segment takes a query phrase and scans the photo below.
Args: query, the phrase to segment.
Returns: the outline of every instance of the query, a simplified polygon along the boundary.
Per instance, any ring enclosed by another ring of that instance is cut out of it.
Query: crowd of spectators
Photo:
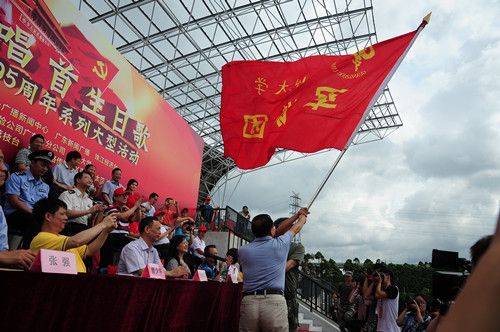
[[[6,163],[4,154],[0,149],[0,266],[28,270],[41,248],[75,253],[77,272],[87,273],[96,267],[95,273],[116,273],[140,276],[149,263],[163,266],[164,275],[171,277],[192,278],[198,270],[204,270],[207,278],[223,282],[235,276],[242,281],[239,264],[240,257],[243,267],[247,266],[249,279],[244,281],[244,295],[284,295],[288,312],[288,325],[291,331],[297,329],[298,304],[295,297],[298,279],[298,266],[304,258],[304,248],[291,244],[291,240],[306,222],[307,210],[302,210],[293,217],[277,221],[274,225],[268,215],[258,215],[252,222],[252,231],[258,241],[241,249],[241,258],[234,247],[227,252],[224,264],[218,264],[218,247],[204,241],[208,229],[213,229],[218,212],[211,204],[211,198],[207,196],[197,213],[197,221],[189,216],[189,211],[186,207],[179,212],[178,202],[169,196],[159,205],[158,193],[150,193],[147,199],[139,193],[140,182],[136,179],[129,179],[126,186],[121,185],[122,171],[118,167],[112,170],[110,179],[101,186],[96,180],[96,166],[89,164],[81,166],[82,158],[78,151],[70,151],[62,164],[53,165],[54,153],[43,149],[44,137],[38,133],[31,138],[29,147],[18,150],[13,166]],[[445,331],[466,331],[465,311],[469,310],[479,315],[484,313],[465,300],[443,304],[429,303],[422,294],[406,299],[403,310],[398,307],[400,292],[394,281],[394,273],[385,267],[379,267],[359,280],[353,280],[353,272],[345,271],[343,281],[334,296],[341,331],[361,332],[384,331],[422,332]],[[497,234],[480,239],[471,249],[473,269],[471,281],[467,281],[462,297],[471,300],[483,286],[487,287],[484,282],[489,275],[498,274],[497,254],[500,250],[500,229]],[[265,242],[271,246],[285,239],[286,245],[282,246],[279,259],[286,272],[285,286],[281,285],[282,274],[269,279],[269,287],[253,289],[253,282],[260,283],[262,274],[257,273],[252,280],[253,260],[267,258],[270,253],[264,246],[259,257],[249,249]],[[489,310],[483,320],[486,332],[496,322]],[[9,248],[8,233],[23,238],[19,245]],[[498,296],[480,295],[479,299],[486,303],[498,303]],[[248,207],[244,206],[240,214],[250,220]],[[451,319],[443,319],[451,306]],[[279,287],[274,286],[276,280],[280,281]],[[285,228],[290,229],[285,233],[280,231]]]
[[[339,327],[342,332],[375,332],[379,331],[398,332],[436,332],[445,319],[450,308],[454,307],[456,297],[463,291],[459,288],[453,288],[449,297],[452,300],[442,301],[438,298],[430,300],[420,293],[405,299],[402,307],[399,302],[399,289],[394,283],[394,274],[383,265],[375,264],[374,270],[357,280],[353,280],[353,272],[345,271],[343,277],[343,282],[339,284],[333,294],[334,310]],[[493,239],[493,234],[479,239],[470,249],[472,273],[482,257],[488,250]],[[465,284],[467,289],[468,280]]]
[[[229,250],[222,274],[217,263],[218,250],[214,244],[206,244],[204,238],[209,228],[213,228],[217,211],[211,205],[211,198],[207,196],[197,214],[197,222],[189,216],[189,210],[184,208],[179,212],[179,204],[172,196],[159,203],[160,196],[154,192],[145,197],[140,194],[140,181],[131,177],[124,187],[122,170],[118,168],[113,169],[110,178],[102,184],[96,180],[96,168],[93,164],[82,165],[82,155],[77,151],[70,151],[62,163],[53,165],[54,153],[44,149],[45,138],[38,134],[31,137],[29,146],[18,151],[12,168],[6,163],[4,154],[0,149],[0,185],[1,190],[0,213],[0,266],[24,269],[28,270],[40,248],[67,251],[75,253],[78,272],[113,273],[141,275],[147,263],[163,265],[166,276],[191,278],[198,269],[205,270],[209,279],[225,281],[228,274],[237,271],[237,249]],[[14,238],[21,238],[21,242],[9,248],[8,233]]]

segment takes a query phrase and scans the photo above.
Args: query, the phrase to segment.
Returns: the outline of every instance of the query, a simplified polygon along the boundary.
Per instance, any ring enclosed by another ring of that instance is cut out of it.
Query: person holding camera
[[[378,318],[377,325],[377,332],[401,332],[396,322],[398,315],[399,289],[392,284],[393,278],[393,272],[387,269],[384,269],[374,274],[375,294],[375,299],[377,300],[376,309],[376,313]]]
[[[182,221],[181,225],[175,229],[174,236],[184,236],[189,245],[193,244],[194,238],[194,222],[190,217],[188,220]]]
[[[406,302],[406,307],[401,313],[396,321],[399,326],[402,327],[401,332],[425,332],[426,329],[431,319],[430,315],[427,312],[427,303],[425,299],[422,295],[416,295],[414,298],[410,297]]]

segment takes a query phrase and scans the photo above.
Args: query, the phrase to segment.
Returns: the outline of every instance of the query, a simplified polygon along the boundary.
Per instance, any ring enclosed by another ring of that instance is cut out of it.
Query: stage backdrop
[[[42,133],[46,139],[46,148],[54,151],[57,157],[56,162],[61,162],[69,151],[76,150],[82,154],[85,163],[95,164],[100,182],[110,178],[111,169],[119,166],[123,171],[122,182],[124,186],[130,177],[138,179],[140,192],[146,196],[153,191],[159,193],[162,200],[168,196],[175,197],[179,202],[180,207],[188,207],[192,213],[197,201],[203,146],[203,141],[159,94],[144,79],[113,46],[109,44],[68,0],[25,1],[15,0],[0,0],[0,145],[8,161],[12,161],[17,150],[28,145],[29,139],[35,133]]]

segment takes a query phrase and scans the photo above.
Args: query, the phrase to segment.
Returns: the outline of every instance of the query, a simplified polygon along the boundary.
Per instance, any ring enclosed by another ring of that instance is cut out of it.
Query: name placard
[[[76,275],[77,274],[75,253],[64,251],[60,251],[45,249],[40,249],[30,269],[30,271],[48,273],[72,274]]]
[[[197,270],[192,280],[195,281],[205,282],[209,280],[208,279],[204,270]]]
[[[153,264],[151,263],[146,265],[142,274],[141,277],[145,278],[160,279],[166,279],[165,274],[163,267],[157,264]]]
[[[237,270],[234,272],[229,274],[229,279],[233,282],[231,283],[236,283],[237,285],[238,281],[238,274]]]

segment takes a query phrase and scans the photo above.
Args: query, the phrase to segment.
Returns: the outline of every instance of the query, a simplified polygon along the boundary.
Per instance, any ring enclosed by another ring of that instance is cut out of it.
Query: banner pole
[[[335,169],[339,163],[341,159],[347,150],[345,147],[337,157],[335,161],[320,185],[313,196],[307,208],[310,209],[310,208],[317,197],[325,185]]]

